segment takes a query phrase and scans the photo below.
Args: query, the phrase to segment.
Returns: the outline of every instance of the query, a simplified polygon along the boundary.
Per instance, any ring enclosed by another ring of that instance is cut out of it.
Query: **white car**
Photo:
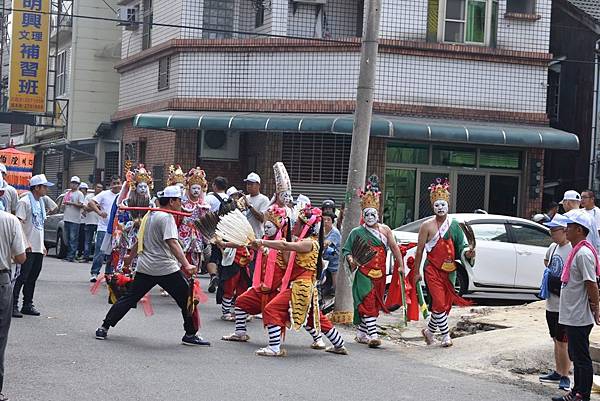
[[[528,220],[514,217],[485,214],[450,214],[459,222],[467,222],[472,228],[476,238],[476,256],[474,265],[469,264],[464,257],[457,258],[458,265],[456,287],[458,292],[462,295],[474,292],[487,293],[538,294],[544,270],[544,258],[551,241],[549,230],[544,226]],[[401,226],[393,231],[398,243],[405,246],[417,244],[418,229],[427,218]],[[416,253],[416,248],[411,248],[405,257],[405,261]],[[391,255],[388,255],[388,275],[391,274]]]

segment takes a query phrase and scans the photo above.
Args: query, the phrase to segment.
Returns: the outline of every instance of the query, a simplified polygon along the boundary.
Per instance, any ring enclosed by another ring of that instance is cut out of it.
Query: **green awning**
[[[371,126],[371,135],[407,140],[434,142],[448,142],[478,145],[496,145],[550,149],[579,150],[579,141],[576,135],[547,127],[474,122],[451,120],[419,119],[394,116],[374,115]],[[162,112],[138,114],[134,120],[134,127],[163,130],[189,129],[212,130],[263,131],[298,133],[329,132],[339,134],[353,134],[353,116],[349,114],[340,114],[336,115],[322,114],[249,113],[227,112],[202,112],[166,111]]]

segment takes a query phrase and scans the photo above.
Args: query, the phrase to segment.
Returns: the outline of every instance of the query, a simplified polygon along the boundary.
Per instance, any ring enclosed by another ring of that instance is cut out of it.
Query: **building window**
[[[438,23],[438,41],[453,43],[463,43],[484,45],[494,47],[496,43],[498,11],[498,0],[440,0],[438,12],[440,17]],[[439,17],[434,14],[430,6],[429,20]]]
[[[434,146],[432,153],[432,164],[442,166],[476,167],[476,149],[461,148],[443,147]]]
[[[559,120],[560,104],[560,71],[556,71],[552,69],[550,69],[548,74],[547,113],[550,120],[555,122]]]
[[[170,73],[170,63],[171,57],[167,56],[159,59],[158,79],[158,90],[160,91],[168,89],[170,81],[169,77]]]
[[[142,139],[144,140],[140,140],[139,145],[139,152],[138,162],[142,164],[145,164],[146,162],[146,157],[147,143],[146,139]]]
[[[258,4],[256,4],[255,24],[255,28],[258,28],[264,25],[265,19],[265,7],[263,3],[262,2]]]
[[[507,13],[531,14],[535,14],[535,0],[507,0],[507,10],[506,8]]]
[[[151,35],[153,19],[153,9],[152,0],[143,0],[143,17],[142,40],[142,50],[149,49],[152,45]]]
[[[234,0],[204,0],[203,29],[203,38],[214,39],[231,38],[232,36],[234,15]],[[209,29],[214,29],[217,31],[212,31]]]
[[[58,54],[56,58],[56,84],[55,90],[57,96],[61,96],[65,94],[67,90],[67,65],[68,51],[66,50]]]
[[[429,164],[429,145],[395,143],[397,142],[389,142],[386,151],[386,158],[388,163],[417,164],[422,164],[426,165]]]

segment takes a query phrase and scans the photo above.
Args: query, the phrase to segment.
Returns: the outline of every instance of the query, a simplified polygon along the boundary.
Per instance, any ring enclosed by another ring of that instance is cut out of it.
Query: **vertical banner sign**
[[[50,6],[51,0],[13,0],[12,42],[11,47],[9,85],[9,110],[36,113],[46,113],[46,99],[48,72],[48,61],[50,26]]]

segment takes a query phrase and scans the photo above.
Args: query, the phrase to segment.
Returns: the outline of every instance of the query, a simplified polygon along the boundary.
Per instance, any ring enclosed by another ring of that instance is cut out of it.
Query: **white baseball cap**
[[[235,186],[231,186],[228,190],[227,188],[226,194],[229,196],[231,196],[236,193],[239,192],[237,188]]]
[[[89,187],[87,183],[84,182],[79,185],[79,189],[89,189]]]
[[[563,200],[560,202],[558,203],[563,204],[565,200],[566,201],[568,200],[581,201],[581,194],[574,190],[569,190],[564,193]]]
[[[70,181],[72,183],[79,183],[77,184],[81,183],[81,179],[77,176],[73,176]]]
[[[261,183],[261,179],[260,177],[257,173],[253,172],[251,172],[244,181],[246,182]]]
[[[166,187],[163,191],[157,193],[157,197],[160,198],[181,198],[182,196],[182,191],[180,187],[175,185],[174,186],[170,186]]]
[[[564,215],[568,224],[578,224],[584,227],[593,233],[596,230],[594,221],[590,214],[589,214],[583,210],[574,210]]]
[[[4,173],[7,174],[7,169],[5,165],[1,163],[0,164],[0,173]]]
[[[30,186],[32,187],[36,186],[41,185],[49,187],[54,186],[54,184],[48,181],[45,175],[46,174],[40,174],[32,177],[31,176],[30,182]]]

